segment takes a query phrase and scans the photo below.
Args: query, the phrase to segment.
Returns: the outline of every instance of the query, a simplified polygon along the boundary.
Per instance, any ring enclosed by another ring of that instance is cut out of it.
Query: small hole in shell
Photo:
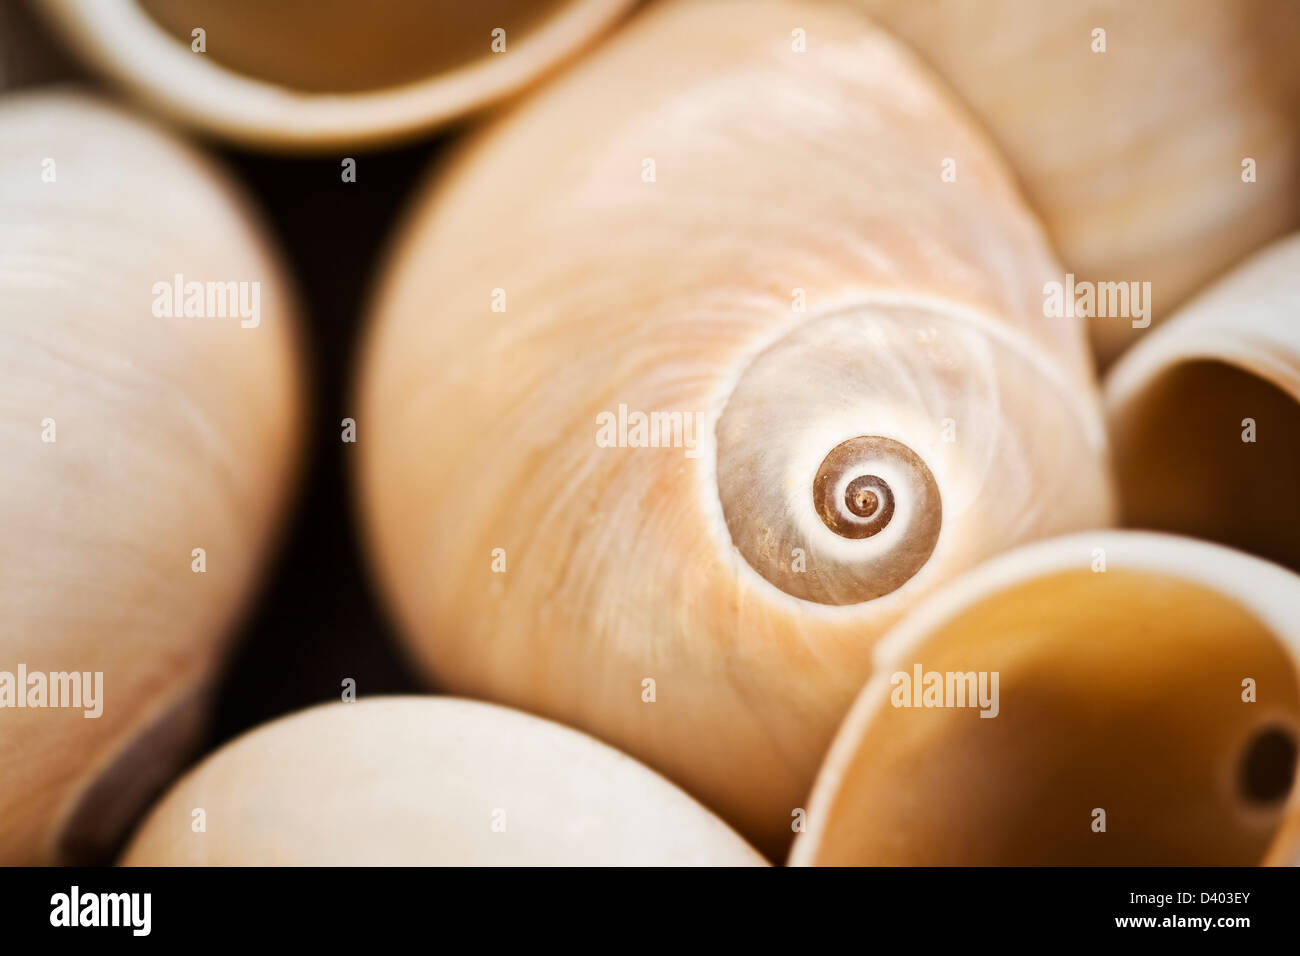
[[[1279,727],[1270,727],[1259,732],[1253,737],[1242,758],[1240,769],[1240,790],[1245,799],[1253,804],[1274,804],[1284,799],[1290,791],[1294,780],[1297,760],[1297,745],[1295,737],[1286,729]]]

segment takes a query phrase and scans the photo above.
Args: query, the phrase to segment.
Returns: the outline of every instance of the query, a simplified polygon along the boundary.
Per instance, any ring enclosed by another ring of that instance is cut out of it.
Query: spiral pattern
[[[870,471],[874,460],[884,457],[911,465],[913,471],[911,484],[922,499],[919,512],[926,525],[924,536],[928,544],[920,558],[922,563],[933,548],[941,522],[940,496],[932,475],[921,459],[905,445],[887,438],[866,436],[844,441],[829,453],[819,469],[813,485],[813,497],[819,516],[829,529],[845,538],[860,539],[871,537],[888,527],[895,513],[894,492],[888,482]]]
[[[892,594],[926,568],[970,563],[1008,544],[1028,520],[1050,525],[1048,502],[1030,494],[1030,473],[1050,472],[1053,459],[1032,457],[1030,452],[1079,441],[1050,424],[1069,415],[1064,394],[1052,394],[1028,352],[970,317],[931,303],[861,302],[794,322],[786,333],[749,358],[729,390],[716,426],[717,489],[730,542],[753,570],[787,595],[824,605],[856,605]],[[1028,445],[1018,432],[1022,425],[1048,437]]]

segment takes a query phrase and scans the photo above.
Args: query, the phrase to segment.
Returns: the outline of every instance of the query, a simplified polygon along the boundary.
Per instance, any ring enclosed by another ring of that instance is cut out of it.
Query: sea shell
[[[180,781],[154,809],[124,854],[125,865],[454,865],[764,865],[765,861],[725,824],[664,779],[628,757],[574,730],[502,707],[450,698],[391,697],[316,707],[257,728],[212,755]]]
[[[1242,865],[1288,857],[1300,851],[1300,830],[1288,829],[1300,815],[1300,792],[1293,786],[1300,719],[1300,578],[1279,566],[1209,543],[1159,534],[1101,531],[1037,543],[993,559],[940,591],[877,645],[875,671],[839,731],[808,804],[807,829],[795,842],[790,862],[799,865],[962,865],[1041,864]],[[959,706],[973,685],[990,706]],[[944,687],[927,699],[922,687],[939,685],[918,673],[940,675]]]
[[[0,863],[46,863],[101,854],[191,743],[203,690],[212,679],[221,641],[254,584],[287,491],[301,422],[291,289],[262,233],[226,176],[176,140],[85,95],[58,92],[11,95],[0,101],[0,523],[5,535],[0,557],[0,671],[11,676],[78,672],[97,699],[100,717],[83,717],[84,708],[18,708],[31,686],[9,686],[14,696],[0,710]],[[258,325],[242,317],[160,317],[162,302],[178,275],[192,281],[259,283]]]
[[[1105,399],[1114,448],[1124,522],[1132,526],[1190,534],[1238,547],[1300,570],[1300,322],[1300,234],[1266,248],[1201,295],[1130,352],[1110,371],[1105,384]]]
[[[51,24],[88,63],[152,107],[185,124],[250,146],[302,150],[373,146],[425,132],[515,92],[580,49],[624,15],[635,0],[473,0],[387,0],[382,4],[349,0],[71,0],[35,0]]]
[[[947,79],[985,124],[1014,167],[1032,205],[1042,217],[1066,267],[1082,282],[1150,282],[1148,316],[1094,317],[1090,328],[1097,353],[1106,364],[1143,335],[1144,323],[1166,319],[1184,299],[1254,249],[1300,225],[1300,6],[1290,0],[1099,0],[1044,3],[1040,0],[853,0],[916,50]]]
[[[825,745],[868,670],[873,639],[923,595],[961,569],[1022,541],[1108,522],[1112,508],[1102,429],[1081,322],[1041,317],[1042,278],[1060,270],[994,151],[903,49],[851,10],[787,3],[696,2],[660,5],[470,146],[417,202],[381,280],[358,400],[359,475],[370,547],[381,584],[418,658],[442,686],[542,713],[596,734],[667,774],[773,853],[782,852]]]

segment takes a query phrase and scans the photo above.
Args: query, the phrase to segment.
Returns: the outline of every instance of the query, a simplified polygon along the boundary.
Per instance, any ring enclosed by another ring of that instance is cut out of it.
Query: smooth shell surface
[[[0,863],[44,863],[103,851],[189,740],[197,693],[210,679],[224,635],[255,582],[291,478],[300,414],[290,288],[258,225],[224,176],[179,142],[82,94],[46,93],[13,95],[0,102],[0,526],[5,530],[0,565],[0,672],[103,672],[100,718],[85,718],[82,709],[0,708]],[[194,281],[260,283],[260,324],[244,329],[241,317],[158,317],[153,310],[156,283],[172,284],[177,274]],[[206,550],[206,572],[192,572],[196,547]]]
[[[376,145],[425,132],[514,93],[575,53],[618,20],[635,0],[476,0],[471,4],[448,0],[289,0],[37,0],[37,8],[89,65],[116,81],[135,97],[179,122],[247,145],[305,151]],[[204,52],[193,50],[195,29],[203,29]]]
[[[1239,547],[1300,571],[1300,364],[1300,234],[1269,246],[1194,300],[1120,361],[1106,378],[1105,399],[1111,430],[1125,525],[1184,533]]]
[[[1300,6],[1289,0],[1097,0],[1043,3],[1039,0],[854,0],[855,4],[911,46],[948,81],[990,131],[1015,170],[1031,204],[1042,217],[1066,267],[1081,282],[1150,282],[1150,317],[1155,323],[1169,317],[1182,301],[1254,249],[1300,225]],[[1090,327],[1096,353],[1106,363],[1146,334],[1141,317],[1094,317]],[[1097,29],[1105,32],[1105,52],[1095,52]],[[1254,181],[1243,181],[1244,161],[1252,160]]]
[[[1247,865],[1295,856],[1300,793],[1294,786],[1297,741],[1300,737],[1300,578],[1281,567],[1215,545],[1166,535],[1099,531],[1040,542],[994,559],[947,586],[878,644],[876,668],[837,736],[809,801],[807,831],[795,841],[791,862],[806,865],[1000,865],[1110,864]]]
[[[228,744],[185,777],[155,808],[123,856],[125,865],[538,865],[764,865],[763,858],[717,818],[664,779],[628,757],[574,730],[502,707],[450,698],[378,698],[350,704],[325,705],[274,721]],[[203,832],[197,832],[195,810],[203,810]]]
[[[708,2],[658,5],[531,102],[475,141],[416,205],[380,282],[360,391],[359,478],[374,567],[411,646],[440,686],[536,711],[593,733],[666,773],[775,855],[782,853],[826,743],[869,669],[871,643],[904,611],[950,575],[1014,543],[1109,521],[1111,505],[1101,422],[1081,322],[1041,318],[1041,280],[1059,269],[996,155],[945,94],[900,47],[851,10],[804,4]],[[818,513],[817,476],[834,448],[861,438],[875,451],[834,480],[881,479],[894,506],[889,521],[873,536],[842,536]],[[944,181],[945,157],[957,162],[957,181]]]

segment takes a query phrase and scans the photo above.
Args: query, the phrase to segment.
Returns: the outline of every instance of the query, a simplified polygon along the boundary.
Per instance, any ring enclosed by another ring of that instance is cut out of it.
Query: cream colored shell
[[[1028,539],[1108,522],[1111,505],[1100,419],[1080,322],[1042,318],[1041,284],[1059,268],[994,151],[907,53],[851,10],[787,3],[696,2],[658,5],[585,62],[477,139],[417,202],[380,281],[359,395],[359,476],[370,547],[380,583],[420,661],[442,687],[532,710],[584,729],[628,751],[681,784],[772,853],[782,853],[829,736],[868,672],[875,637],[946,578],[989,555]],[[853,541],[834,533],[814,507],[813,485],[826,456],[844,441],[863,436],[897,441],[921,460],[943,499],[938,538],[911,496],[927,479],[888,454],[871,465],[894,484],[897,512],[886,532]],[[631,412],[677,414],[684,427],[661,447],[620,447],[640,440],[601,429]]]
[[[1199,296],[1125,356],[1107,376],[1105,392],[1125,523],[1203,537],[1244,549],[1300,570],[1300,341],[1300,235],[1294,235],[1263,250]]]
[[[152,787],[161,785],[190,738],[197,693],[211,680],[221,640],[255,584],[291,475],[301,418],[290,287],[258,224],[224,174],[179,142],[83,94],[17,94],[0,101],[0,523],[6,540],[0,556],[0,672],[103,672],[102,717],[85,718],[82,709],[0,708],[0,863],[46,863],[104,851]],[[260,325],[244,329],[239,318],[155,317],[155,283],[171,284],[179,273],[187,281],[260,282]],[[192,572],[197,547],[206,550],[206,573]]]
[[[1150,282],[1153,321],[1166,319],[1184,299],[1260,245],[1300,225],[1300,10],[1292,0],[926,0],[853,0],[922,55],[974,110],[1013,165],[1033,207],[1041,214],[1065,265],[1082,282]],[[1093,344],[1104,363],[1144,335],[1129,318],[1097,318],[1091,322]],[[1253,160],[1254,182],[1243,182],[1244,161]],[[1104,31],[1105,52],[1094,52],[1098,30]]]
[[[808,803],[808,830],[795,841],[791,862],[797,865],[1244,865],[1300,859],[1300,790],[1294,786],[1296,741],[1300,734],[1300,577],[1275,565],[1216,545],[1166,535],[1097,531],[1034,544],[994,559],[949,585],[879,642],[872,676],[840,729]],[[939,674],[953,689],[930,699],[947,706],[918,706],[913,675]],[[959,706],[958,688],[981,676],[994,707]]]
[[[574,730],[505,708],[452,698],[393,697],[321,706],[266,724],[219,750],[181,780],[152,811],[124,855],[125,865],[299,866],[304,865],[563,865],[674,865],[755,866],[766,862],[725,824],[671,784],[633,760]]]

